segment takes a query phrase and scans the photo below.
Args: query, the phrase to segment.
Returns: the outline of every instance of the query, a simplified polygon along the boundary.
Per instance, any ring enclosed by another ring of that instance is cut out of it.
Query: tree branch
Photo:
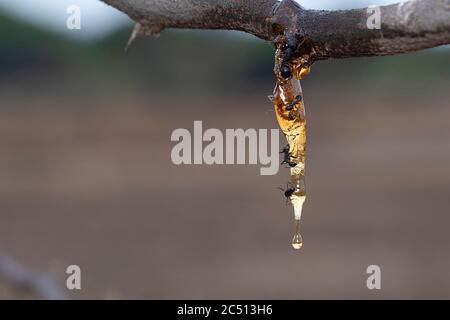
[[[44,275],[38,274],[32,271],[8,257],[0,254],[0,280],[5,281],[13,287],[13,288],[23,292],[35,294],[39,299],[58,300],[65,300],[66,298],[64,293],[55,283],[52,279]]]
[[[450,43],[450,0],[416,0],[380,7],[381,28],[372,30],[367,27],[367,20],[371,13],[366,9],[338,11],[304,11],[299,20],[299,25],[305,30],[305,34],[313,40],[314,46],[319,54],[318,59],[389,55],[410,52],[442,45]]]
[[[275,41],[280,32],[299,43],[307,38],[314,52],[313,59],[320,60],[332,58],[389,55],[414,51],[450,43],[450,0],[416,0],[380,7],[381,28],[372,30],[367,27],[367,21],[373,12],[365,9],[330,11],[306,10],[292,0],[279,1],[275,0],[101,0],[128,14],[142,29],[137,29],[140,33],[156,34],[166,28],[219,29],[245,31],[267,41]]]
[[[265,40],[270,40],[269,25],[269,19],[273,14],[274,6],[279,2],[276,0],[102,0],[102,1],[115,7],[128,15],[135,21],[145,28],[147,34],[157,34],[166,28],[210,29],[238,30],[250,33]]]

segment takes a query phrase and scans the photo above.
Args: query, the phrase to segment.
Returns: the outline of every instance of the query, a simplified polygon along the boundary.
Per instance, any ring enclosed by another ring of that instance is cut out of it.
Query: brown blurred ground
[[[0,250],[35,269],[53,275],[62,287],[65,282],[64,268],[70,264],[80,264],[83,274],[82,291],[71,294],[71,298],[177,298],[185,299],[246,298],[450,298],[450,235],[448,231],[450,206],[450,96],[423,95],[420,106],[414,96],[402,95],[379,102],[366,100],[357,93],[351,94],[351,83],[344,92],[321,93],[314,90],[306,94],[309,120],[308,199],[303,222],[304,248],[299,252],[293,251],[290,244],[293,229],[291,208],[286,207],[282,195],[274,188],[285,185],[288,173],[282,170],[277,176],[260,176],[258,166],[173,166],[170,160],[170,135],[173,129],[181,127],[190,129],[194,120],[202,119],[205,127],[226,128],[276,128],[270,104],[262,91],[260,96],[217,98],[205,101],[200,97],[177,101],[177,108],[171,110],[169,100],[149,101],[139,98],[90,100],[97,107],[80,110],[79,101],[31,100],[24,97],[8,101],[9,108],[0,114]],[[367,291],[365,269],[373,263],[382,267],[382,291]],[[56,106],[64,103],[66,109],[58,111]],[[28,104],[34,105],[35,109],[23,109]]]

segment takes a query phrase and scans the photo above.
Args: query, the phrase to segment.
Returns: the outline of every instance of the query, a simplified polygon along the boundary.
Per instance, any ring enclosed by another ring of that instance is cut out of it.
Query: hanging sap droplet
[[[300,228],[300,220],[295,220],[295,233],[292,241],[292,245],[294,249],[298,250],[302,248],[303,244],[302,235],[301,237]]]

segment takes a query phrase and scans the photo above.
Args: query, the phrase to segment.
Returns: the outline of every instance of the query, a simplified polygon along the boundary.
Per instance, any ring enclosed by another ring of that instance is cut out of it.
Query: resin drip
[[[303,245],[303,241],[301,236],[300,227],[300,220],[295,220],[295,231],[292,243],[293,248],[298,250],[299,248],[300,250]]]
[[[292,244],[295,249],[300,249],[302,246],[302,238],[300,234],[300,222],[304,203],[306,199],[305,174],[306,138],[306,119],[301,86],[299,80],[303,78],[309,72],[309,68],[304,60],[299,58],[289,62],[284,61],[284,53],[281,48],[277,48],[275,58],[275,66],[274,70],[277,80],[276,86],[274,90],[273,100],[276,116],[280,127],[284,134],[289,145],[289,155],[290,179],[287,187],[293,189],[289,199],[294,208],[295,228],[296,230]],[[280,70],[283,68],[289,68],[288,76]]]

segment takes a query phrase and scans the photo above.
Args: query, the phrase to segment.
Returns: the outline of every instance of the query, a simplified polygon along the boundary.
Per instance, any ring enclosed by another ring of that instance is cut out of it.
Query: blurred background
[[[204,128],[278,128],[268,96],[273,91],[273,49],[261,40],[238,32],[206,31],[164,31],[159,38],[139,38],[125,54],[124,47],[133,27],[127,16],[96,0],[68,1],[29,0],[26,4],[0,0],[0,217],[0,299],[45,298],[28,287],[34,276],[71,299],[345,299],[450,298],[450,214],[450,51],[448,47],[393,57],[365,58],[317,62],[303,84],[309,127],[307,178],[309,195],[303,217],[304,249],[295,252],[290,244],[293,233],[293,215],[278,187],[286,185],[288,170],[282,168],[277,176],[260,176],[258,166],[174,166],[170,160],[172,130],[179,128],[192,130],[193,120],[202,120]],[[304,1],[304,6],[326,9],[361,7],[374,3],[362,1]],[[82,271],[82,291],[65,290],[67,265],[78,264]],[[381,266],[382,290],[368,291],[366,268],[373,264]],[[67,5],[80,5],[82,30],[66,30]],[[24,276],[14,277],[18,267]],[[1,266],[7,260],[12,270]]]

